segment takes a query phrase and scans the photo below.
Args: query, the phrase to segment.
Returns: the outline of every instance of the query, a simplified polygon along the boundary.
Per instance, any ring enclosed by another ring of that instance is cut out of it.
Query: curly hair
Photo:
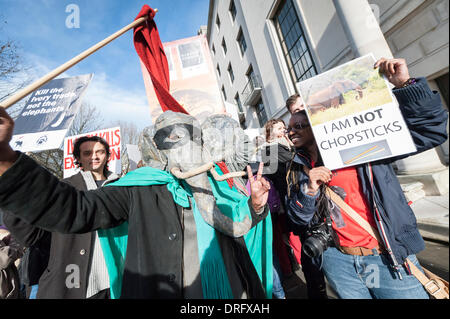
[[[271,133],[273,130],[273,126],[278,123],[283,123],[284,126],[286,127],[286,126],[285,122],[281,119],[272,119],[268,121],[267,121],[264,126],[265,130],[265,137],[266,141],[269,141],[270,139]]]
[[[98,136],[83,136],[75,140],[74,144],[73,155],[75,159],[75,163],[78,167],[82,167],[82,165],[79,161],[81,153],[80,152],[80,148],[83,143],[91,141],[94,142],[98,142],[102,144],[105,148],[106,154],[106,158],[109,159],[111,152],[110,154],[110,149],[109,145],[106,140]],[[108,164],[107,162],[104,168],[104,171],[105,175],[108,170]]]

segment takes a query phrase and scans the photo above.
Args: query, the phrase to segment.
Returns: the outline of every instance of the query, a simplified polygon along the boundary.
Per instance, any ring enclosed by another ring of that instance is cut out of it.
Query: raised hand
[[[256,178],[253,175],[250,166],[247,166],[247,172],[250,184],[251,196],[251,200],[252,206],[255,212],[260,212],[267,203],[270,187],[270,183],[266,179],[262,177],[264,163],[261,162],[259,166]]]
[[[401,88],[410,77],[406,61],[405,59],[391,59],[381,58],[375,63],[374,68],[379,67],[379,72],[385,75],[389,81],[397,88]]]

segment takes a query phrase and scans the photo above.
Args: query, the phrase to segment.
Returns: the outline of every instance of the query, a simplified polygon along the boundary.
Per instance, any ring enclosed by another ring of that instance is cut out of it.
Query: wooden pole
[[[6,109],[20,100],[35,90],[39,88],[57,76],[73,66],[101,48],[131,29],[147,20],[148,17],[141,17],[98,43],[58,67],[41,78],[29,85],[23,89],[0,103],[0,106]],[[155,9],[154,11],[156,12],[159,10]]]

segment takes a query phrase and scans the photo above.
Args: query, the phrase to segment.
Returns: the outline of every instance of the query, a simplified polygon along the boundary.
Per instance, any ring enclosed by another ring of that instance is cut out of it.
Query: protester
[[[13,238],[8,230],[4,226],[0,225],[0,299],[20,299],[20,279],[16,264],[23,254],[23,247]]]
[[[4,222],[11,231],[25,246],[30,247],[30,253],[26,267],[26,276],[31,286],[30,298],[47,299],[83,299],[87,298],[100,299],[109,299],[109,278],[103,253],[98,234],[94,231],[82,234],[64,234],[56,232],[49,232],[33,226],[12,214],[5,213]],[[119,176],[107,170],[107,164],[110,154],[109,145],[103,138],[96,136],[77,138],[74,144],[73,155],[77,166],[82,170],[78,173],[62,181],[80,190],[94,190],[116,180]],[[74,265],[78,268],[70,268]],[[40,280],[38,285],[36,279]]]
[[[114,183],[92,191],[77,191],[74,187],[59,181],[25,154],[13,151],[9,145],[14,123],[4,109],[0,107],[0,207],[36,226],[58,232],[81,233],[121,226],[127,222],[128,234],[124,249],[114,256],[115,242],[109,242],[113,256],[122,258],[107,259],[108,270],[117,267],[111,291],[119,298],[264,298],[271,293],[272,281],[271,250],[266,250],[272,232],[263,228],[268,211],[266,207],[269,185],[261,176],[262,164],[254,180],[251,170],[247,168],[252,194],[250,198],[229,189],[227,184],[211,183],[212,191],[218,202],[213,204],[212,218],[219,225],[224,216],[216,205],[234,214],[222,224],[225,228],[236,225],[232,232],[245,230],[248,226],[249,238],[236,233],[236,237],[217,231],[208,222],[211,216],[209,211],[198,211],[205,205],[210,205],[211,201],[204,201],[197,195],[212,196],[202,189],[192,189],[193,198],[184,182],[182,186],[169,172],[147,167],[137,169]],[[169,159],[168,168],[178,168],[179,163],[195,166],[188,156],[181,156],[178,151],[189,149],[196,151],[186,155],[201,156],[200,127],[194,118],[184,114],[166,111],[155,122],[155,144]],[[195,179],[206,177],[206,173],[187,178],[185,183],[192,183]],[[238,219],[244,212],[246,217],[242,222]],[[197,247],[198,236],[202,239],[198,243],[207,246]],[[251,257],[248,250],[249,243],[253,249]],[[270,257],[270,266],[263,260]],[[235,217],[234,212],[241,214]],[[25,181],[33,181],[32,185]]]
[[[302,110],[305,108],[302,99],[298,93],[295,93],[288,98],[285,105],[287,109],[290,114],[293,114]]]
[[[411,274],[406,263],[407,258],[414,264],[420,267],[415,254],[424,249],[424,242],[417,228],[416,219],[404,196],[391,164],[399,159],[413,154],[396,157],[331,171],[324,166],[305,111],[301,111],[292,115],[289,125],[289,135],[297,150],[289,176],[289,187],[288,214],[295,229],[304,237],[308,232],[310,246],[309,253],[316,251],[322,262],[322,268],[331,286],[341,298],[381,298],[405,299],[414,298],[429,298],[421,283]],[[374,67],[379,69],[395,87],[393,92],[399,103],[401,111],[410,131],[418,153],[425,151],[443,143],[447,139],[446,129],[447,115],[442,107],[439,93],[430,91],[425,78],[412,79],[404,59],[387,59],[382,58],[375,63]],[[352,209],[379,233],[378,239],[367,232],[341,209],[331,210],[330,200],[325,194],[327,186],[339,194]],[[303,252],[307,248],[303,237]],[[320,243],[316,240],[322,235]]]
[[[266,143],[261,147],[265,163],[269,158],[269,166],[274,165],[272,172],[269,167],[265,167],[264,176],[275,186],[270,189],[268,202],[272,217],[274,233],[273,243],[274,251],[274,270],[278,271],[275,277],[280,277],[280,281],[284,281],[299,269],[301,246],[299,238],[287,229],[285,212],[286,210],[285,202],[286,188],[286,176],[285,163],[289,161],[292,157],[293,145],[287,136],[285,122],[281,119],[270,119],[265,125]],[[272,160],[277,162],[271,164]],[[274,292],[276,286],[274,282]]]
[[[326,284],[324,276],[317,262],[316,262],[308,256],[304,254],[303,250],[300,250],[302,269],[306,281],[308,298],[311,299],[327,299]],[[286,101],[286,107],[291,114],[291,119],[298,112],[304,110],[304,105],[300,95],[296,93],[290,96]],[[298,235],[300,239],[300,243],[298,246],[302,245],[305,239],[305,233],[306,229],[301,229],[296,228],[294,233]],[[285,193],[287,196],[287,190],[288,186],[285,181],[287,179],[283,179],[284,183],[282,187],[286,190]],[[289,166],[291,166],[294,160],[291,156]],[[291,230],[290,224],[288,221],[288,229]],[[287,170],[285,170],[285,178],[286,176]]]

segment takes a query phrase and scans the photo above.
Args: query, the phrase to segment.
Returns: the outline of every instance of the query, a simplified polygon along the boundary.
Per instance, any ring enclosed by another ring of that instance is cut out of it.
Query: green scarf
[[[196,225],[200,264],[200,275],[202,283],[203,296],[208,299],[227,298],[233,298],[223,259],[214,228],[206,223],[198,210],[195,202],[192,198],[194,218]],[[122,285],[122,279],[126,254],[128,231],[128,223],[126,222],[117,227],[98,231],[110,279],[111,298],[115,299],[120,297]],[[244,237],[251,259],[266,290],[267,297],[271,299],[272,289],[272,226],[269,213],[267,218],[249,231]],[[173,175],[165,171],[149,167],[144,167],[129,173],[119,180],[106,186],[135,186],[166,185],[176,203],[185,208],[189,207],[189,197],[193,196],[187,184],[183,183],[184,189]],[[226,182],[217,182],[209,177],[210,183],[220,211],[234,220],[240,221],[247,215],[251,218],[247,202],[248,198],[234,190],[231,190]]]

